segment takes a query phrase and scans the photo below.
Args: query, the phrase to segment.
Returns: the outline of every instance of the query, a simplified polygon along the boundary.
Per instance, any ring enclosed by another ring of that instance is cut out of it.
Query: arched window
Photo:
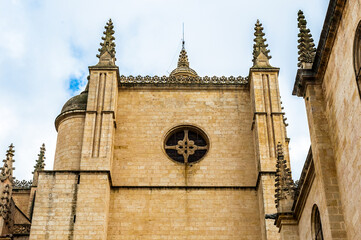
[[[322,225],[320,215],[320,213],[316,204],[313,206],[311,222],[312,226],[312,239],[315,240],[323,240]]]
[[[355,35],[354,44],[353,54],[354,56],[354,68],[356,77],[356,81],[360,97],[361,97],[361,21],[360,21],[357,27]]]

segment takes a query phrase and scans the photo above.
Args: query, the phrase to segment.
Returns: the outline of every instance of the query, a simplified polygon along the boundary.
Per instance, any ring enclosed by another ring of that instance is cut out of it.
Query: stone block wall
[[[275,206],[275,200],[274,196],[275,192],[275,174],[264,174],[260,176],[258,189],[257,193],[258,197],[260,211],[260,215],[259,215],[261,227],[262,235],[262,239],[271,239],[273,240],[281,238],[274,223],[274,219],[265,219],[265,214],[273,214],[278,212]]]
[[[48,240],[52,239],[56,240],[65,239],[63,240],[73,239],[74,231],[74,220],[75,208],[77,193],[77,183],[78,173],[42,172],[39,175],[39,181],[35,203],[35,205],[32,222],[30,239],[33,240],[47,239]]]
[[[253,137],[251,129],[252,119],[249,90],[238,88],[213,88],[180,87],[168,89],[125,88],[119,89],[114,150],[114,159],[112,165],[112,180],[114,186],[181,186],[185,185],[194,186],[256,186],[256,170],[253,145]],[[168,158],[163,149],[164,138],[169,130],[178,125],[193,125],[199,127],[208,135],[210,143],[209,151],[203,160],[185,169],[185,166]]]
[[[39,180],[32,223],[30,239],[52,239],[56,240],[65,239],[63,240],[76,239],[80,240],[87,239],[98,239],[107,240],[108,207],[110,199],[109,172],[59,172],[53,171],[51,172],[41,172],[39,176]]]
[[[179,239],[199,240],[204,239],[211,240],[230,239],[261,239],[257,196],[255,190],[249,189],[209,189],[155,188],[151,189],[147,188],[114,188],[111,193],[108,239],[113,240],[140,239],[144,240]]]
[[[331,130],[330,135],[334,152],[340,192],[343,207],[347,233],[350,239],[361,239],[361,212],[360,208],[361,198],[361,176],[360,172],[361,160],[361,133],[360,129],[361,115],[361,102],[356,83],[356,79],[353,62],[353,46],[356,28],[361,18],[361,3],[357,0],[351,0],[346,3],[345,8],[330,57],[323,81],[323,87],[326,105],[326,114],[329,126]]]
[[[96,239],[103,240],[107,240],[108,217],[110,196],[110,186],[107,172],[81,172],[79,176],[80,176],[78,183],[77,194],[77,205],[75,210],[76,218],[74,229],[74,239],[77,240],[89,239],[96,240]]]

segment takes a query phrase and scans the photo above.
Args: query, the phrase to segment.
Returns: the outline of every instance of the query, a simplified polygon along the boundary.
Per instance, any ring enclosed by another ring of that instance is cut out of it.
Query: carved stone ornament
[[[190,163],[194,163],[200,161],[205,156],[208,151],[209,146],[209,142],[207,137],[204,132],[199,129],[192,126],[181,126],[172,130],[167,136],[165,140],[164,147],[165,151],[169,157],[173,160],[177,162],[186,164]]]
[[[28,180],[21,180],[23,181],[15,180],[13,182],[13,186],[14,188],[23,189],[27,189],[31,187],[32,185],[32,181],[30,180],[26,181]]]
[[[0,204],[0,213],[6,223],[8,222],[10,217],[11,199],[11,192],[10,185],[8,184],[6,184],[3,191],[1,195]]]
[[[15,234],[22,234],[20,235],[26,234],[30,234],[30,230],[31,226],[30,224],[15,224],[12,228],[12,233]]]
[[[150,77],[152,76],[139,76],[135,77],[131,75],[127,77],[123,75],[120,78],[120,85],[139,84],[176,84],[207,85],[248,85],[248,77],[240,77],[242,76],[234,77],[233,76],[227,77],[215,77],[217,76],[210,77],[206,76],[202,77],[196,76],[198,77],[187,77],[181,76],[177,77],[171,76],[170,77],[164,76],[161,77],[157,76]]]

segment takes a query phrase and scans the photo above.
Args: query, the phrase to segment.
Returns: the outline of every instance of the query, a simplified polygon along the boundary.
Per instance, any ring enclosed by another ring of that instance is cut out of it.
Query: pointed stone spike
[[[265,43],[267,39],[264,37],[266,33],[263,33],[263,29],[262,25],[258,19],[257,20],[254,30],[255,30],[254,36],[255,36],[253,48],[253,68],[266,68],[273,67],[269,64],[269,60],[271,57],[269,54],[270,50],[267,49],[268,45],[268,44]]]
[[[13,156],[15,151],[14,148],[14,147],[13,143],[11,143],[7,151],[7,155],[9,155]]]
[[[2,162],[4,162],[2,169],[1,167],[0,180],[3,182],[8,179],[11,183],[13,180],[13,170],[14,170],[13,166],[13,162],[15,161],[13,158],[15,150],[14,151],[14,146],[15,145],[11,144],[8,149],[6,155],[6,159]]]
[[[45,145],[44,142],[40,148],[40,153],[38,154],[38,158],[34,167],[33,176],[33,180],[32,184],[33,186],[37,186],[38,181],[38,177],[39,173],[37,172],[44,170],[45,164],[45,158],[46,160],[45,154],[46,148],[45,150]]]
[[[298,66],[299,68],[308,69],[312,68],[312,65],[315,57],[316,51],[315,45],[313,41],[312,35],[307,27],[307,22],[303,13],[300,9],[298,12],[298,19],[297,17],[298,23],[299,32],[298,37],[299,37],[298,44],[299,42],[298,49],[299,49],[298,54],[299,55],[298,60]]]
[[[45,153],[46,149],[45,148],[45,144],[42,144],[42,147],[40,147],[40,153],[38,155],[38,160],[37,158],[36,163],[34,167],[34,171],[36,171],[43,170],[45,166],[45,158],[46,160]]]
[[[114,44],[115,37],[113,36],[115,32],[114,33],[113,27],[114,29],[113,23],[111,19],[108,19],[110,20],[106,23],[105,30],[103,33],[105,35],[101,38],[104,42],[100,43],[101,48],[98,49],[99,53],[97,56],[99,59],[99,63],[96,65],[106,65],[115,66],[115,60],[116,62],[115,53],[116,53],[115,48],[115,42]]]

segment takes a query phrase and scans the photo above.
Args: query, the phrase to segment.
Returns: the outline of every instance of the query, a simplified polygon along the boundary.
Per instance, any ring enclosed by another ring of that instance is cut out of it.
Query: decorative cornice
[[[227,77],[224,76],[220,77],[215,76],[211,77],[206,76],[202,77],[196,76],[198,77],[187,77],[181,76],[177,77],[171,76],[170,77],[164,76],[161,77],[157,76],[144,76],[146,77],[140,76],[129,76],[127,77],[123,75],[120,78],[120,85],[135,84],[167,84],[202,85],[248,85],[248,77],[240,77],[242,76],[234,77],[233,76]]]
[[[18,180],[14,180],[13,183],[13,188],[20,189],[27,189],[31,188],[33,182],[31,181],[33,180],[24,180],[20,181]]]

